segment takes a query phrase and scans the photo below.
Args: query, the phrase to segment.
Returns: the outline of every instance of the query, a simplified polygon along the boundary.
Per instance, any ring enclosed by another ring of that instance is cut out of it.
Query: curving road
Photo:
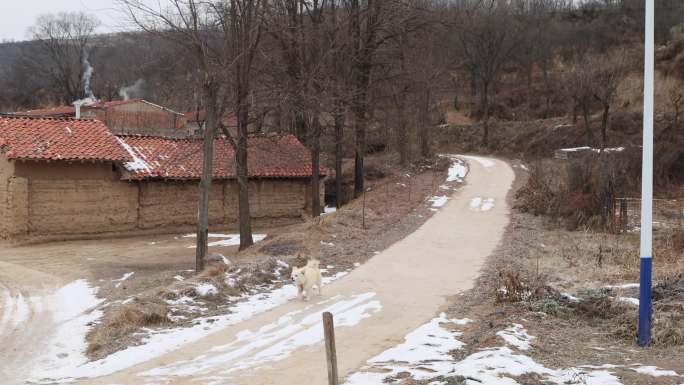
[[[84,380],[83,383],[104,384],[220,384],[243,385],[321,385],[326,383],[327,375],[320,320],[322,311],[331,311],[335,314],[339,371],[343,377],[359,369],[369,358],[401,342],[406,334],[432,318],[447,303],[447,297],[469,289],[488,255],[493,252],[502,237],[509,220],[509,208],[505,199],[515,176],[508,163],[490,158],[466,157],[470,170],[466,183],[437,213],[415,232],[376,256],[344,278],[325,287],[322,298],[308,303],[293,301],[223,330],[173,352],[106,377]]]

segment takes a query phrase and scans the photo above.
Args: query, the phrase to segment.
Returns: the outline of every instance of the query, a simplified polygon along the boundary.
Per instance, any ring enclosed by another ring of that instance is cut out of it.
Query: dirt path
[[[509,220],[506,195],[514,178],[512,169],[504,161],[482,158],[469,158],[470,170],[466,185],[433,217],[414,233],[378,255],[346,277],[324,288],[323,297],[314,299],[311,303],[293,301],[223,330],[168,354],[110,376],[87,380],[83,383],[106,384],[118,383],[133,384],[202,384],[317,385],[326,383],[326,372],[320,317],[321,311],[331,311],[335,315],[340,375],[345,376],[362,366],[367,359],[400,342],[409,331],[432,318],[446,303],[447,296],[455,295],[471,287],[485,259],[496,247]]]
[[[0,363],[0,378],[7,383],[20,383],[24,376],[30,369],[33,356],[38,352],[24,347],[29,346],[39,347],[44,346],[49,337],[52,323],[50,314],[43,309],[44,305],[37,295],[54,291],[60,280],[51,275],[9,263],[0,262],[0,347]],[[16,278],[21,276],[22,286],[16,285]]]

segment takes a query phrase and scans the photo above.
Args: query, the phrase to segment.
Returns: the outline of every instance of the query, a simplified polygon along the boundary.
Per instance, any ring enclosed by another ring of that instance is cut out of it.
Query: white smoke
[[[83,62],[84,70],[83,77],[85,96],[85,100],[89,99],[96,100],[93,93],[91,86],[91,82],[92,76],[94,70],[92,66],[88,60],[88,53],[84,48],[83,55]]]
[[[143,90],[145,82],[144,79],[138,79],[134,84],[129,86],[123,87],[119,90],[119,96],[124,100],[128,100],[132,98],[139,97],[142,95]]]
[[[91,87],[91,81],[94,70],[92,66],[88,60],[88,51],[84,48],[82,56],[82,63],[84,67],[83,79],[84,87],[84,98],[73,102],[72,104],[76,107],[76,117],[80,119],[80,107],[83,105],[87,105],[92,104],[98,102],[98,99],[95,97]]]

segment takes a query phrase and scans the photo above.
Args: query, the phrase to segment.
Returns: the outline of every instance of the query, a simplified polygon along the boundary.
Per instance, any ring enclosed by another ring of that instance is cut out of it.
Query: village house
[[[61,118],[0,117],[0,239],[11,240],[36,239],[65,239],[112,235],[191,231],[196,223],[199,179],[202,167],[202,139],[115,135],[99,120]],[[310,180],[312,172],[308,151],[293,135],[278,136],[254,136],[249,139],[248,160],[251,215],[255,228],[295,223],[310,209]],[[214,180],[210,196],[210,223],[213,228],[229,229],[238,228],[237,191],[233,148],[227,139],[217,138],[214,145]]]
[[[96,119],[104,123],[114,135],[142,135],[172,137],[186,137],[194,135],[195,124],[189,125],[186,115],[143,99],[129,99],[127,100],[100,101],[88,103],[77,103],[73,106],[62,106],[9,113],[6,115],[30,117],[65,118],[75,118]]]

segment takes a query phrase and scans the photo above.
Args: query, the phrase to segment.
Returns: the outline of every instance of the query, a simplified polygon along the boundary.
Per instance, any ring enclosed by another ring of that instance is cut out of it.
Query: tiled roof
[[[13,117],[0,117],[0,151],[8,159],[57,160],[90,160],[124,162],[132,161],[130,155],[118,144],[116,139],[104,124],[98,121],[92,120]]]
[[[164,179],[199,179],[202,171],[202,139],[173,139],[154,137],[130,136],[120,136],[119,141],[129,152],[134,160],[123,165],[130,173],[129,179],[166,178]],[[260,136],[250,137],[248,143],[248,169],[250,177],[270,178],[287,177],[311,177],[312,171],[309,151],[292,135],[285,136]],[[219,138],[214,141],[213,178],[229,179],[236,178],[235,169],[234,150],[229,141],[223,138]],[[322,176],[327,172],[321,168]]]
[[[39,116],[48,117],[70,117],[75,115],[75,108],[72,106],[58,106],[56,107],[30,110],[12,113],[16,116],[24,116],[41,117]]]

